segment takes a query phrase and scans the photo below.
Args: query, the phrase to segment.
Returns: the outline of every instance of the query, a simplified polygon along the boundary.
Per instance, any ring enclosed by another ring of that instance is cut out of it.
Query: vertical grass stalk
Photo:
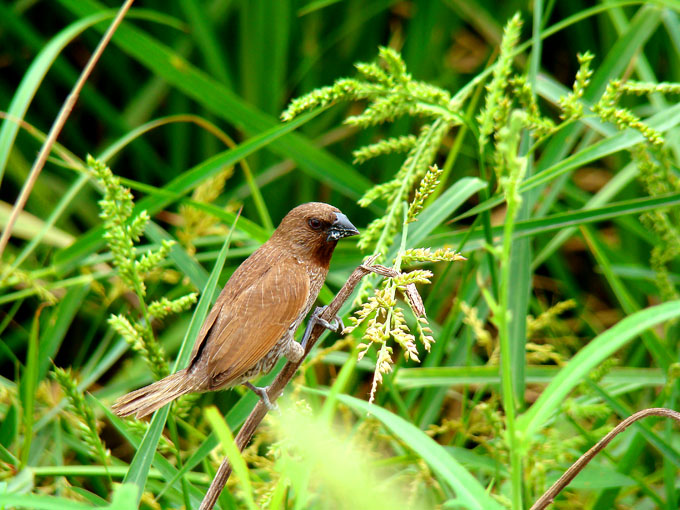
[[[514,224],[522,199],[518,191],[519,186],[526,170],[526,158],[517,156],[520,139],[520,134],[526,120],[526,112],[515,111],[511,114],[509,126],[499,131],[498,151],[502,154],[507,171],[507,175],[501,178],[501,185],[505,191],[507,207],[500,260],[501,269],[499,299],[495,320],[498,330],[500,348],[502,396],[503,405],[506,416],[506,440],[510,455],[511,467],[512,509],[518,510],[522,509],[522,475],[523,471],[521,449],[515,426],[516,404],[513,386],[511,347],[509,320],[524,320],[524,317],[509,317],[509,296],[511,269],[512,234],[514,229]]]

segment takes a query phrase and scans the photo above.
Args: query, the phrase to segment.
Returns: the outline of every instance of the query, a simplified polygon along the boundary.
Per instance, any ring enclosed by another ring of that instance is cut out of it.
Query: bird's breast
[[[297,321],[295,321],[295,329],[307,315],[314,304],[323,285],[329,269],[316,265],[307,265],[307,275],[309,279],[309,294],[308,299]]]
[[[313,302],[318,295],[325,281],[328,272],[328,268],[321,266],[316,265],[308,267],[308,274],[310,286],[310,294],[314,296],[312,300]]]

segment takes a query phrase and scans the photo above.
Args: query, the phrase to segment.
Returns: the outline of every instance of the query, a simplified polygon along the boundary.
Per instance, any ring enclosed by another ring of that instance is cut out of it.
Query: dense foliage
[[[197,508],[225,450],[234,462],[234,475],[218,503],[222,509],[241,508],[527,508],[577,458],[624,417],[648,407],[679,407],[680,299],[680,5],[673,1],[607,2],[428,1],[150,0],[131,9],[99,60],[29,196],[0,260],[0,508]],[[281,413],[269,413],[240,462],[230,442],[258,398],[243,388],[185,397],[147,421],[116,418],[109,409],[116,397],[182,367],[212,300],[238,264],[265,240],[288,209],[307,201],[326,201],[341,208],[363,234],[339,244],[320,301],[327,304],[355,266],[370,254],[402,274],[392,278],[366,277],[344,312],[347,336],[326,333],[281,401]],[[120,5],[109,0],[18,1],[0,4],[0,222],[4,231],[37,153],[67,95]],[[680,454],[677,424],[650,418],[616,438],[555,501],[554,508],[679,508]]]

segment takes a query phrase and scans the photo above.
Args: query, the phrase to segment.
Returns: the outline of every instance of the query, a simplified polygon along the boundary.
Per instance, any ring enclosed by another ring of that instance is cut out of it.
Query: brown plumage
[[[241,264],[228,281],[206,319],[196,340],[188,367],[150,385],[132,392],[118,399],[112,408],[119,417],[134,414],[139,418],[148,415],[173,400],[186,393],[212,391],[243,384],[263,373],[269,372],[283,354],[289,361],[299,361],[305,353],[302,346],[293,339],[296,330],[314,303],[325,280],[334,248],[340,238],[358,234],[357,230],[337,208],[323,203],[314,202],[297,206],[285,216],[271,238]],[[249,385],[262,397],[266,399],[266,393]]]

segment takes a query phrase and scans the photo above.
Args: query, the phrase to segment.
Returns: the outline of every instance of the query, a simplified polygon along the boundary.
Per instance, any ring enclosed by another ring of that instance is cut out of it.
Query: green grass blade
[[[627,317],[606,331],[595,338],[572,358],[569,363],[548,386],[529,410],[518,418],[518,430],[529,437],[533,436],[540,428],[560,406],[565,398],[572,389],[586,379],[588,373],[619,349],[634,339],[647,329],[680,316],[680,301],[672,301],[643,310]]]
[[[138,489],[138,493],[137,501],[139,502],[145,487],[151,465],[156,452],[157,445],[168,417],[169,411],[171,406],[167,405],[154,413],[149,427],[131,463],[124,479],[122,483],[132,483],[136,485]]]
[[[22,446],[20,460],[21,460],[20,469],[26,467],[29,457],[32,442],[34,435],[33,427],[34,423],[34,413],[39,371],[39,342],[40,308],[34,315],[32,326],[29,335],[29,340],[25,363],[21,379],[20,393],[22,408],[24,441]]]
[[[453,490],[466,508],[484,510],[502,509],[501,505],[489,496],[483,486],[440,445],[422,431],[404,419],[376,405],[370,405],[365,401],[346,395],[338,395],[339,400],[350,407],[364,414],[369,414],[379,420],[406,445],[421,457],[440,478],[448,486]]]
[[[69,189],[55,207],[52,212],[46,220],[42,228],[21,251],[21,252],[12,263],[11,268],[17,268],[33,251],[54,226],[57,220],[61,217],[65,210],[72,202],[88,180],[87,175],[82,174],[75,180]]]
[[[52,311],[49,324],[40,341],[38,360],[38,382],[42,381],[45,377],[50,366],[67,334],[68,331],[81,308],[86,296],[91,290],[89,284],[70,288],[61,299],[57,305]]]
[[[680,467],[680,454],[675,446],[664,439],[652,429],[651,423],[661,419],[654,417],[648,418],[644,421],[636,422],[634,425],[641,433],[644,438],[658,449],[663,456],[665,460],[671,462],[675,467],[676,472]],[[611,409],[622,419],[629,417],[635,412],[629,408],[619,399],[613,397],[605,391],[599,386],[590,381],[588,383]]]
[[[113,42],[153,72],[161,76],[176,88],[195,100],[207,110],[221,118],[236,125],[252,135],[271,129],[279,124],[277,120],[244,102],[231,91],[204,73],[194,67],[183,58],[142,31],[124,23],[118,30]],[[285,137],[272,143],[271,148],[282,156],[291,158],[311,176],[330,185],[336,190],[356,200],[371,186],[371,182],[350,166],[333,156],[328,152],[317,147],[306,138],[298,134],[290,133]],[[85,16],[101,9],[101,4],[92,0],[59,0],[62,5],[79,16]]]
[[[233,471],[241,488],[241,493],[244,497],[247,508],[251,510],[257,510],[253,495],[253,489],[248,468],[245,461],[237,447],[232,434],[224,419],[215,406],[209,406],[204,413],[206,418],[219,438],[223,449],[232,466]]]
[[[528,220],[517,223],[513,233],[513,237],[532,236],[558,231],[563,229],[602,221],[615,220],[627,215],[637,214],[659,208],[680,205],[680,193],[672,193],[664,196],[631,199],[613,203],[605,206],[591,209],[587,208],[575,211],[559,213],[534,220]],[[469,238],[463,251],[473,251],[481,248],[484,242],[484,234],[482,228],[477,228],[470,232],[464,231],[451,234],[435,234],[428,239],[434,244],[447,243],[460,243],[465,237]],[[502,226],[492,227],[492,236],[497,242],[502,232]]]
[[[418,247],[433,230],[444,223],[464,202],[488,185],[480,179],[471,177],[466,177],[457,181],[441,195],[418,216],[418,220],[413,225],[409,232],[407,240],[407,244],[409,248]],[[400,240],[398,239],[394,243],[394,247],[387,258],[394,256],[400,244]]]
[[[592,209],[598,206],[602,206],[611,200],[615,196],[634,178],[638,168],[634,164],[629,164],[617,174],[601,189],[586,202],[582,210]],[[570,227],[562,230],[553,237],[550,240],[533,259],[532,266],[535,269],[551,255],[568,239],[575,233],[575,227]]]
[[[180,272],[187,276],[194,286],[199,289],[205,288],[209,277],[207,271],[193,258],[184,249],[180,244],[176,242],[171,249],[169,256],[174,262]],[[163,240],[172,241],[177,240],[155,222],[150,221],[145,230],[145,235],[154,242],[160,244]]]
[[[48,71],[65,46],[87,29],[100,22],[115,16],[116,10],[101,11],[94,13],[73,23],[58,33],[43,49],[36,57],[24,76],[12,99],[8,109],[9,118],[4,121],[0,130],[0,182],[1,182],[11,149],[20,126],[15,120],[22,120],[32,100]]]
[[[623,311],[629,315],[635,312],[639,311],[639,306],[628,289],[618,277],[613,272],[611,268],[611,264],[605,253],[602,243],[590,227],[584,227],[582,231],[589,248],[612,291],[621,305]],[[642,337],[644,342],[657,365],[668,371],[674,356],[655,332],[650,330],[642,333]]]
[[[531,269],[532,249],[529,236],[518,238],[513,233],[513,237],[509,263],[510,267],[508,285],[508,292],[510,296],[508,330],[510,350],[510,360],[515,405],[519,409],[524,408],[524,401],[526,370],[526,321],[533,278]],[[525,197],[517,216],[517,220],[531,217],[528,201]]]
[[[192,0],[180,0],[180,6],[192,27],[196,42],[202,53],[207,69],[225,85],[232,89],[232,81],[219,45],[218,38],[208,13],[204,6]]]
[[[74,237],[68,233],[54,226],[50,225],[34,215],[25,211],[21,211],[13,229],[13,238],[29,240],[31,251],[39,241],[48,246],[62,247],[66,247],[73,243]],[[8,222],[13,208],[10,204],[0,201],[0,228],[5,228]],[[17,264],[13,262],[12,266],[6,266],[5,273],[8,273]]]
[[[302,117],[289,123],[277,126],[246,141],[235,148],[222,152],[184,172],[160,189],[146,187],[146,191],[156,191],[156,194],[147,197],[137,202],[135,208],[135,214],[145,210],[152,216],[185,194],[188,193],[205,180],[217,174],[226,166],[232,165],[270,143],[275,139],[294,129],[309,118],[303,119]],[[102,237],[104,232],[102,227],[98,227],[85,234],[81,235],[78,241],[54,256],[57,265],[65,264],[74,265],[83,257],[101,248],[104,244]],[[204,205],[213,210],[219,211],[218,207]],[[264,240],[269,234],[262,232]],[[129,185],[130,181],[122,181]]]
[[[22,494],[0,493],[0,507],[9,509],[12,508],[23,508],[35,510],[91,510],[96,507],[70,499],[59,497],[49,496],[34,494]]]
[[[124,484],[115,488],[109,508],[112,510],[137,510],[138,506],[138,500],[137,496],[138,488],[131,484]]]
[[[299,8],[297,12],[297,16],[302,17],[313,12],[317,11],[336,3],[341,0],[312,0],[307,3],[303,6]]]
[[[89,398],[91,398],[94,404],[98,406],[105,416],[126,441],[136,448],[140,447],[142,439],[130,431],[124,421],[113,413],[109,408],[105,406],[97,399],[90,395]],[[160,478],[160,479],[169,480],[176,476],[178,471],[168,460],[163,457],[160,453],[156,452],[153,463],[155,469],[149,470],[149,477]],[[203,495],[198,489],[190,485],[190,494],[193,506],[198,507]],[[181,501],[182,495],[179,487],[175,485],[169,490],[177,501]],[[127,472],[127,468],[125,472],[118,476],[124,477]]]
[[[156,499],[160,499],[168,490],[175,486],[175,484],[179,479],[187,474],[195,467],[219,444],[219,440],[214,430],[203,442],[199,448],[195,450],[192,454],[184,463],[181,469],[177,471],[173,477],[169,479],[163,488],[156,497]]]
[[[490,384],[495,385],[500,385],[500,377],[497,366],[439,366],[435,367],[426,367],[404,368],[400,369],[394,380],[394,384],[403,389],[434,387],[448,387],[467,384],[484,385]],[[618,385],[630,383],[640,387],[652,387],[664,385],[667,379],[665,373],[661,369],[652,368],[614,367],[602,380],[602,385]],[[559,373],[562,368],[554,366],[531,366],[527,367],[526,378],[527,382],[533,384],[550,384]]]

